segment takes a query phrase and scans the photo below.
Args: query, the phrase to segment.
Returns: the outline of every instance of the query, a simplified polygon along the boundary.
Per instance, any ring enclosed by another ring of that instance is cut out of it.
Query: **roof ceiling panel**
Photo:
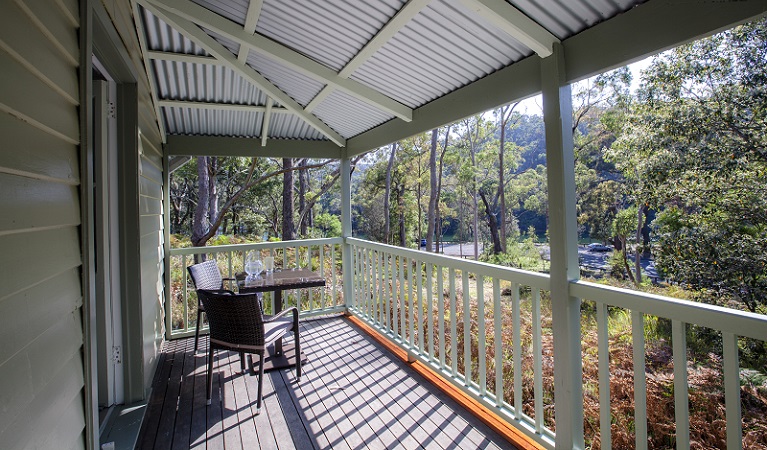
[[[270,120],[268,134],[270,138],[300,139],[311,140],[326,140],[324,135],[293,114],[283,113],[273,113]]]
[[[249,5],[249,0],[191,0],[196,3],[232,21],[241,25],[244,25]]]
[[[162,107],[165,118],[168,134],[201,135],[247,137],[258,137],[261,132],[263,113],[237,111],[192,109],[190,108]]]
[[[341,69],[378,31],[404,4],[405,0],[371,0],[367,1],[351,0],[266,0],[263,5],[256,31],[261,34],[281,43],[337,71]]]
[[[501,30],[466,10],[458,0],[432,2],[393,38],[356,71],[351,78],[366,84],[411,107],[417,107],[497,70],[532,53],[532,51]]]
[[[393,116],[382,112],[347,94],[339,91],[333,91],[314,111],[317,116],[339,133],[346,138],[354,136],[376,126],[393,118]]]
[[[144,8],[141,8],[143,18],[144,28],[147,39],[148,50],[178,53],[193,55],[207,56],[208,54],[203,48],[187,38],[179,32]]]
[[[627,10],[643,1],[626,0],[513,0],[511,3],[517,8],[561,40],[565,39],[593,25]]]

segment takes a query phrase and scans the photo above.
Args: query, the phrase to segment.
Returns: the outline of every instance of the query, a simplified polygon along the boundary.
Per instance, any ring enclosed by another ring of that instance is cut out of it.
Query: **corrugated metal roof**
[[[313,112],[321,119],[344,137],[349,138],[361,133],[393,118],[394,116],[386,114],[343,92],[337,91],[333,91]]]
[[[350,79],[414,109],[531,55],[534,51],[462,4],[461,0],[433,0],[353,72]],[[407,0],[263,0],[256,32],[299,54],[310,58],[338,72],[406,5]],[[149,65],[157,78],[157,98],[239,104],[264,105],[267,97],[259,88],[224,66],[182,62],[154,61]],[[643,0],[514,0],[509,3],[562,41],[599,22],[606,20],[639,4]],[[169,133],[259,136],[262,114],[239,111],[229,112],[163,107]],[[392,114],[343,91],[333,90],[311,110],[314,115],[342,136],[350,138],[392,119]],[[251,50],[246,63],[303,107],[325,88],[326,81],[297,71],[275,57]],[[192,55],[207,55],[206,51],[140,6],[148,49]],[[273,113],[268,136],[292,139],[327,139],[295,114]],[[250,0],[191,0],[239,25],[244,25]],[[205,31],[235,55],[239,52],[239,44],[212,31]]]
[[[285,0],[281,1],[264,1],[256,31],[338,71],[353,57],[404,4],[405,0],[372,0],[368,1],[350,0]]]
[[[515,39],[484,20],[470,13],[456,0],[433,2],[418,15],[397,35],[392,39],[354,73],[352,79],[362,82],[411,107],[417,107],[480,78],[532,53]]]
[[[200,101],[219,103],[255,105],[265,105],[267,97],[263,92],[230,69],[224,66],[199,64],[171,61],[153,60],[152,67],[157,79],[158,95],[160,99]]]
[[[192,109],[188,108],[163,107],[167,130],[169,134],[183,134],[244,137],[260,137],[263,117],[264,113],[237,111]]]

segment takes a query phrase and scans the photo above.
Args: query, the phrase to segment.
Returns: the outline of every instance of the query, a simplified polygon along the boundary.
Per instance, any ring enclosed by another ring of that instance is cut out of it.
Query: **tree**
[[[618,156],[634,154],[635,158],[615,158],[617,166],[625,173],[635,172],[635,178],[644,180],[636,189],[649,206],[659,211],[653,224],[658,239],[654,249],[657,267],[670,277],[693,288],[705,288],[740,301],[752,312],[767,302],[767,146],[767,21],[762,19],[670,51],[656,57],[646,71],[625,134],[612,146]]]
[[[431,140],[429,154],[429,159],[430,187],[427,220],[426,251],[430,251],[439,252],[439,248],[434,248],[434,237],[436,226],[436,214],[438,198],[439,193],[437,187],[437,160],[436,156],[438,143],[438,129],[433,129],[431,133]]]
[[[384,210],[386,213],[384,218],[385,222],[384,227],[384,234],[385,242],[389,244],[390,236],[390,213],[389,215],[390,207],[391,183],[391,175],[397,148],[397,143],[392,143],[386,171],[384,197]]]

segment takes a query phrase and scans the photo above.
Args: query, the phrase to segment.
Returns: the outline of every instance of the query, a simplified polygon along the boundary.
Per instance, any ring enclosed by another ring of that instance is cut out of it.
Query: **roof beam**
[[[465,7],[469,9],[516,39],[531,49],[542,58],[547,57],[552,54],[553,44],[561,41],[546,29],[504,0],[461,0]]]
[[[263,0],[250,0],[246,16],[244,27],[244,31],[252,36],[255,32],[263,4]],[[238,60],[243,63],[247,63],[247,57],[249,52],[249,48],[245,46],[240,46],[238,56]]]
[[[700,0],[679,3],[654,0],[643,4],[580,33],[562,42],[565,61],[565,82],[571,83],[636,61],[670,48],[704,37],[767,14],[767,3],[763,0],[750,0],[717,3]],[[417,119],[410,123],[392,120],[348,140],[346,152],[350,157],[435,128],[490,109],[499,105],[519,100],[538,94],[541,90],[540,58],[529,57],[473,83],[435,100],[415,110],[414,115]],[[679,17],[685,17],[685,21],[679,21]]]
[[[245,46],[251,50],[267,56],[309,77],[344,91],[357,99],[406,121],[412,120],[412,109],[359,82],[346,78],[340,77],[336,72],[304,55],[272,40],[258,34],[250,35],[239,25],[189,0],[139,0],[143,2],[148,2],[192,22]]]
[[[342,155],[342,149],[329,141],[318,141],[279,139],[269,139],[269,148],[262,146],[260,138],[245,138],[210,136],[169,135],[164,149],[167,156],[207,156],[264,157],[282,157],[332,159],[340,159]]]
[[[347,78],[363,64],[376,52],[384,45],[425,7],[429,4],[431,0],[410,0],[394,15],[362,49],[339,71],[338,76],[343,78]],[[307,105],[305,109],[310,112],[319,105],[334,89],[331,85],[326,85]]]
[[[289,110],[326,136],[332,141],[342,147],[346,145],[346,140],[317,117],[304,111],[302,107],[288,95],[270,82],[251,67],[241,63],[237,59],[231,52],[192,22],[171,12],[166,11],[147,0],[138,0],[154,14],[205,49],[209,53],[245,79],[256,86]]]
[[[210,56],[194,55],[170,52],[152,51],[147,51],[145,54],[147,58],[154,60],[161,60],[178,62],[196,64],[219,65],[226,65],[221,61],[220,61],[215,58]]]
[[[271,112],[280,113],[293,113],[282,107],[255,105],[234,104],[177,100],[158,100],[159,107],[186,108],[195,109],[218,110],[264,113],[271,109]]]
[[[271,98],[267,98],[265,110],[264,115],[262,122],[261,139],[261,146],[264,147],[266,146],[268,136],[269,124],[271,118],[273,103]]]
[[[139,42],[143,62],[149,84],[152,101],[160,134],[163,144],[166,139],[166,135],[165,122],[160,110],[158,89],[156,85],[156,79],[153,75],[151,66],[149,61],[150,60],[144,24],[138,4],[133,3],[133,9],[134,21]]]

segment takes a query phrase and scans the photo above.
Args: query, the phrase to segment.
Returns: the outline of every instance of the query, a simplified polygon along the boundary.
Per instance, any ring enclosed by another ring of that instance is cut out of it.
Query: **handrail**
[[[570,292],[572,296],[595,301],[672,320],[676,320],[742,336],[767,341],[767,315],[758,314],[717,306],[621,288],[603,285],[584,281],[570,281]]]
[[[344,242],[343,238],[338,237],[334,238],[323,238],[280,241],[274,241],[243,244],[231,244],[216,246],[173,248],[170,249],[170,255],[189,255],[211,253],[211,249],[215,249],[215,253],[222,253],[230,251],[237,251],[261,249],[266,249],[293,248],[297,246],[303,247],[310,246],[336,244],[340,244]]]
[[[363,248],[387,252],[433,264],[451,266],[458,270],[465,270],[473,273],[480,272],[485,276],[510,280],[514,280],[524,285],[546,290],[550,289],[549,276],[545,274],[469,260],[423,251],[416,250],[368,241],[356,238],[346,238],[347,243]]]

